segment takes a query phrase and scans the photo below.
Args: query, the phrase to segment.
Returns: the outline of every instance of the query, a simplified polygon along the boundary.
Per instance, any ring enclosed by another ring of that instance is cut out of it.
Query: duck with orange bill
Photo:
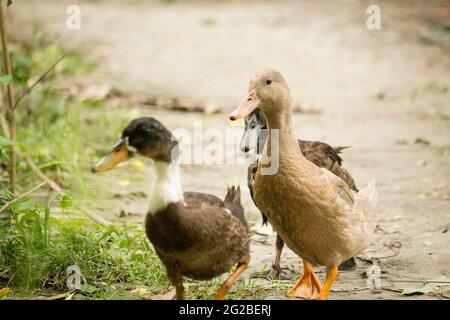
[[[168,278],[176,288],[176,299],[185,299],[185,291],[183,285],[183,277],[199,280],[208,280],[229,271],[233,266],[237,266],[235,270],[220,287],[216,295],[216,299],[223,299],[233,284],[247,267],[250,261],[248,224],[245,219],[240,197],[240,187],[230,187],[223,201],[214,195],[195,192],[182,192],[178,159],[178,144],[170,131],[154,118],[146,117],[132,120],[123,131],[122,136],[110,152],[92,168],[94,172],[108,171],[129,158],[139,155],[152,159],[152,165],[155,170],[153,187],[149,193],[149,205],[145,223],[146,233],[158,256],[166,267]]]
[[[377,193],[374,180],[358,192],[352,190],[346,182],[328,170],[317,166],[303,156],[294,132],[292,100],[287,83],[281,73],[275,70],[265,70],[255,75],[250,81],[248,93],[243,101],[230,115],[230,120],[244,118],[257,108],[263,112],[268,128],[268,135],[252,185],[254,201],[259,209],[266,215],[269,222],[291,250],[303,260],[303,275],[286,295],[293,297],[327,299],[337,275],[339,264],[359,254],[369,245],[377,220],[376,215]],[[314,271],[314,266],[326,266],[327,270],[326,280],[323,287]],[[268,166],[276,170],[266,170]],[[274,160],[278,165],[273,165]]]
[[[298,140],[300,150],[305,158],[313,163],[330,171],[345,181],[352,190],[358,191],[354,181],[350,173],[342,165],[343,160],[340,155],[341,151],[349,147],[333,147],[321,141],[312,141]],[[263,147],[267,137],[267,126],[266,121],[262,112],[258,107],[245,117],[245,126],[240,145],[241,151],[246,153],[252,150],[259,156],[262,152]],[[276,249],[275,256],[271,269],[261,273],[259,276],[274,279],[286,279],[290,276],[281,267],[281,256],[284,245],[283,239],[277,234],[275,245]],[[253,191],[252,187],[258,164],[258,158],[254,162],[249,165],[247,173],[247,184],[253,200]],[[339,270],[353,270],[356,266],[355,258],[350,258],[339,265]],[[261,210],[263,225],[267,224],[268,220]]]

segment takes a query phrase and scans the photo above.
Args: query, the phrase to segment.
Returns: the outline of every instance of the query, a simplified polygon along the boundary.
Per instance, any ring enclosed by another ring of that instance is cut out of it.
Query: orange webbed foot
[[[304,271],[302,276],[296,284],[288,291],[287,296],[290,297],[296,297],[306,299],[313,299],[317,297],[321,291],[321,287],[320,282],[315,273],[311,264],[304,260],[303,259]]]
[[[215,300],[224,300],[225,297],[229,290],[232,286],[237,280],[243,271],[245,271],[248,266],[250,260],[250,256],[244,258],[244,261],[240,262],[237,267],[236,269],[228,279],[222,284],[217,293],[215,297]]]
[[[327,274],[326,281],[323,288],[320,292],[320,293],[316,299],[319,300],[327,300],[328,298],[329,293],[334,282],[336,278],[338,269],[336,265],[334,265],[327,268]]]

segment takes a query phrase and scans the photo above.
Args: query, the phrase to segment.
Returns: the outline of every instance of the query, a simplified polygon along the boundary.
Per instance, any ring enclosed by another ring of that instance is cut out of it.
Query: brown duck
[[[336,147],[334,148],[327,144],[319,141],[312,141],[298,140],[300,150],[305,158],[320,167],[327,169],[345,181],[351,189],[357,192],[358,190],[352,177],[348,171],[342,167],[342,159],[339,155],[343,149],[348,147]],[[245,126],[240,145],[241,152],[246,153],[254,149],[257,155],[260,156],[267,137],[267,125],[261,109],[257,108],[245,118]],[[270,271],[269,271],[271,279],[280,279],[282,275],[282,270],[280,265],[281,255],[285,243],[277,233],[276,240],[276,254]],[[253,202],[253,190],[252,186],[257,169],[257,160],[248,166],[247,183]],[[353,257],[340,265],[338,270],[349,270],[354,268],[356,264]],[[261,212],[263,221],[263,225],[268,222],[267,217]]]
[[[166,267],[167,274],[176,289],[176,299],[185,299],[184,287],[182,283],[183,277],[201,280],[211,279],[228,271],[236,264],[236,269],[217,291],[216,299],[223,299],[232,285],[247,267],[250,259],[248,229],[240,199],[240,188],[231,187],[223,201],[212,195],[194,192],[182,192],[179,175],[178,152],[178,144],[170,132],[156,119],[149,117],[132,120],[123,132],[122,136],[110,152],[96,164],[94,171],[98,172],[110,170],[120,163],[138,154],[151,159],[155,170],[155,181],[149,196],[149,207],[145,223],[146,233],[158,256]]]
[[[300,150],[294,131],[291,95],[286,82],[281,74],[275,70],[266,70],[251,78],[248,95],[238,108],[231,113],[230,120],[244,118],[259,106],[267,122],[269,134],[262,153],[252,187],[254,200],[257,205],[266,216],[274,229],[281,237],[289,248],[302,258],[304,270],[302,277],[286,295],[291,296],[300,296],[304,298],[327,299],[337,275],[337,268],[340,263],[360,253],[369,245],[371,236],[376,225],[376,215],[377,191],[373,180],[364,188],[358,192],[354,191],[339,177],[307,160]],[[327,275],[323,288],[313,269],[317,265],[327,266]]]

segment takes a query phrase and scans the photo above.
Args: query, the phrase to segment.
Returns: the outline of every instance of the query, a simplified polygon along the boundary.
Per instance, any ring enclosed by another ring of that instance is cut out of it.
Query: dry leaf
[[[126,186],[130,185],[131,182],[129,180],[125,179],[123,181],[122,179],[119,183],[120,186]]]
[[[443,275],[439,275],[441,276],[438,276],[429,280],[426,281],[431,282],[432,282],[436,284],[438,286],[446,286],[450,284],[450,277]]]
[[[6,297],[7,297],[8,293],[9,295],[10,289],[7,287],[0,289],[0,299],[2,299]]]
[[[47,300],[56,300],[67,299],[68,296],[72,294],[73,297],[74,292],[66,292],[64,293],[52,296],[47,298]]]
[[[404,220],[408,221],[412,221],[415,219],[412,217],[407,215],[401,214],[396,214],[395,216],[394,214],[393,220],[397,221]]]
[[[75,294],[75,292],[71,292],[73,293],[69,293],[67,297],[66,296],[65,300],[71,300]]]
[[[415,164],[418,166],[424,166],[428,163],[424,160],[420,160]]]
[[[442,297],[446,299],[450,299],[450,289],[448,290],[444,290],[446,291],[441,292]]]
[[[151,294],[151,290],[150,292],[149,289],[144,287],[139,287],[141,288],[137,288],[131,291],[132,294],[136,294],[140,295]]]
[[[172,300],[175,296],[175,290],[172,290],[164,294],[157,294],[152,296],[151,299],[154,300]]]
[[[132,294],[135,294],[140,296],[144,298],[145,299],[151,299],[152,297],[152,293],[148,288],[140,287],[141,288],[137,288],[131,291]]]
[[[423,244],[424,246],[428,246],[428,247],[433,245],[433,242],[428,240],[429,241],[424,241]]]
[[[436,285],[427,283],[421,287],[417,288],[404,288],[401,294],[404,295],[419,295],[431,293],[436,292],[438,288]]]
[[[140,160],[135,160],[133,163],[133,165],[136,169],[141,170],[143,170],[144,166],[144,163]]]

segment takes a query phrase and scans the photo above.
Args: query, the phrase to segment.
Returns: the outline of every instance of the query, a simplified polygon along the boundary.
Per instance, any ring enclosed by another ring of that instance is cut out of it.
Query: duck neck
[[[293,134],[294,130],[293,119],[292,107],[290,102],[284,102],[282,108],[272,108],[272,110],[265,112],[265,115],[267,123],[268,129],[278,129],[283,132],[288,132]]]
[[[149,213],[153,214],[167,207],[171,203],[175,203],[183,201],[183,194],[181,185],[179,172],[180,170],[178,162],[155,161],[154,165],[156,173],[156,177],[154,185],[149,197]]]
[[[289,147],[298,148],[298,144],[294,132],[293,117],[291,105],[285,105],[291,103],[286,101],[284,106],[277,108],[273,108],[274,112],[268,111],[270,112],[265,113],[267,123],[268,131],[268,140],[267,145],[270,146],[272,145],[272,136],[276,133],[271,130],[278,130],[277,134],[273,137],[278,137],[279,141],[280,147]]]

